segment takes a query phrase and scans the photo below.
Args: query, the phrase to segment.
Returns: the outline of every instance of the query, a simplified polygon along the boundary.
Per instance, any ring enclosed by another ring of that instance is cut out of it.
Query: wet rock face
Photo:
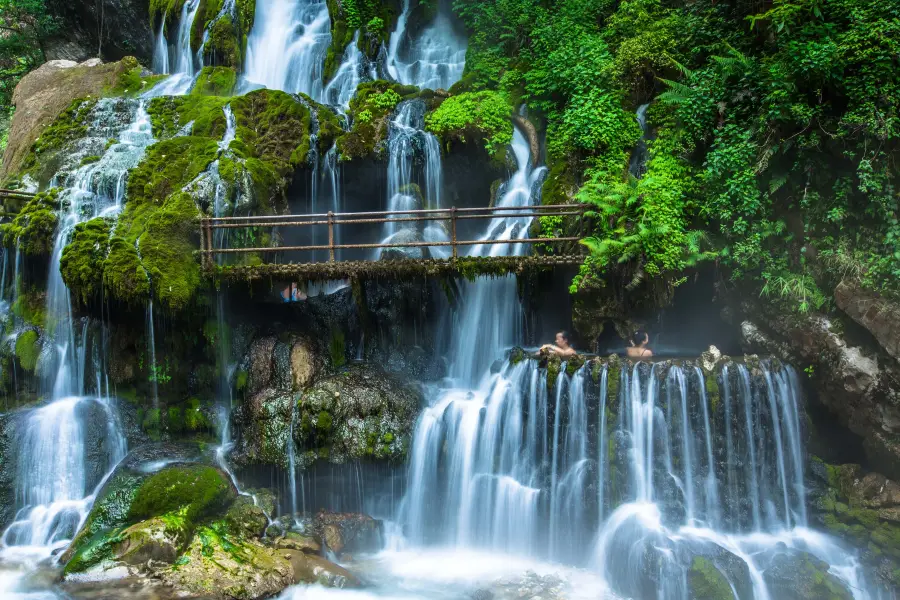
[[[22,430],[21,420],[23,414],[22,412],[0,414],[0,530],[5,530],[13,520],[16,512],[15,489],[16,472],[12,457],[17,444],[15,433]]]
[[[400,460],[405,458],[411,439],[412,432],[422,400],[422,391],[403,379],[364,365],[351,365],[344,371],[334,376],[321,380],[303,394],[298,400],[294,439],[306,463],[321,457],[339,463],[352,459],[365,458]]]
[[[383,545],[383,523],[367,515],[355,513],[331,513],[323,511],[316,515],[313,521],[313,528],[328,549],[338,555],[346,553],[352,554],[377,552]]]
[[[764,579],[773,598],[781,600],[850,600],[854,597],[835,576],[828,573],[829,565],[804,552],[786,549],[771,557],[763,572]]]
[[[840,537],[859,550],[861,560],[881,583],[892,589],[900,588],[900,490],[900,484],[876,473],[867,473],[858,465],[851,464],[838,466],[828,465],[815,458],[810,463],[806,484],[810,503],[810,519],[815,525]]]
[[[780,316],[743,322],[741,326],[743,342],[747,349],[773,354],[800,367],[808,365],[813,367],[813,380],[819,399],[839,421],[854,433],[864,437],[864,447],[874,469],[896,479],[900,479],[900,367],[888,356],[878,354],[874,348],[853,345],[843,333],[843,326],[821,315],[814,315],[804,318]]]
[[[895,359],[900,360],[900,305],[883,298],[876,293],[865,290],[856,284],[844,281],[840,283],[835,290],[835,299],[837,306],[856,322],[868,330],[875,338],[886,352]]]
[[[87,60],[100,54],[105,60],[118,60],[130,54],[149,64],[153,53],[153,33],[150,26],[149,3],[145,0],[76,0],[55,5],[63,21],[58,38],[50,41],[47,53],[49,59]]]

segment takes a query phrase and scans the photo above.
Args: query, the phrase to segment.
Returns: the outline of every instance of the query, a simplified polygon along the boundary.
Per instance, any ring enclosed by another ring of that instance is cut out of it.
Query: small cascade
[[[322,103],[335,107],[343,113],[349,108],[349,104],[354,95],[359,84],[365,81],[370,81],[378,79],[374,63],[370,63],[364,54],[360,51],[358,46],[360,34],[358,30],[346,50],[341,64],[336,73],[326,87],[323,94]]]
[[[392,211],[414,210],[424,208],[423,202],[432,208],[441,208],[442,172],[440,144],[435,136],[424,131],[424,117],[426,106],[422,100],[410,100],[400,104],[396,115],[390,123],[388,145],[389,161],[388,165],[387,210]],[[401,235],[419,235],[416,231],[389,222],[384,225],[384,244]],[[414,172],[417,157],[421,157],[424,164],[421,174]],[[416,183],[423,182],[424,187]]]
[[[257,4],[254,26],[248,38],[244,76],[246,88],[263,87],[294,93],[303,93],[318,101],[323,99],[323,64],[331,39],[328,6],[324,0],[272,0]]]
[[[165,37],[165,17],[157,35],[153,59],[153,68],[156,73],[170,75],[167,79],[161,82],[146,93],[145,97],[186,95],[193,86],[193,82],[202,64],[202,48],[200,58],[194,52],[191,45],[192,30],[200,7],[205,4],[200,0],[186,0],[183,5],[174,39],[171,43]]]
[[[290,429],[288,437],[286,441],[289,461],[289,482],[291,506],[291,516],[296,526],[298,523],[296,516],[301,509],[298,503],[297,494],[298,490],[297,473],[297,468],[295,454],[294,429],[296,421],[296,402],[292,408]],[[306,498],[302,488],[300,494],[301,499]],[[305,505],[301,508],[305,513]],[[301,486],[303,482],[302,476],[300,482]]]
[[[642,135],[630,158],[629,173],[634,177],[639,179],[646,173],[646,164],[649,158],[648,143],[647,110],[650,104],[644,104],[637,109],[636,116],[637,121],[642,131]]]
[[[152,60],[152,67],[154,72],[160,74],[170,74],[170,53],[168,43],[165,36],[165,31],[168,14],[165,13],[160,23],[159,29],[156,35],[155,41],[154,52]]]
[[[456,32],[447,10],[442,7],[433,21],[414,38],[409,29],[409,19],[412,8],[412,0],[404,0],[403,9],[399,17],[395,31],[391,34],[386,63],[388,72],[391,78],[401,83],[429,89],[448,89],[461,78],[464,70],[468,42]]]

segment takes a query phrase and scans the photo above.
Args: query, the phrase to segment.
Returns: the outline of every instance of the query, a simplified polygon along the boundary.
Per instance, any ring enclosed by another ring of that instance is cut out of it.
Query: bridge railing
[[[201,218],[201,254],[205,268],[214,267],[216,256],[253,253],[266,254],[285,252],[328,252],[327,262],[340,262],[336,254],[342,250],[364,250],[416,248],[450,248],[452,259],[459,258],[459,249],[482,245],[488,246],[499,244],[518,245],[553,244],[579,241],[581,236],[502,239],[458,239],[459,222],[513,218],[531,219],[543,217],[583,217],[590,205],[570,204],[563,205],[474,208],[456,208],[339,213],[331,212],[314,214]],[[346,226],[427,223],[446,222],[449,240],[443,241],[384,241],[376,243],[337,243],[339,229]],[[328,244],[276,245],[260,247],[221,247],[215,241],[219,230],[247,230],[253,228],[277,228],[280,232],[286,228],[309,228],[327,226]]]
[[[17,190],[4,189],[0,188],[0,218],[13,217],[17,214],[22,205],[35,197],[34,193]]]

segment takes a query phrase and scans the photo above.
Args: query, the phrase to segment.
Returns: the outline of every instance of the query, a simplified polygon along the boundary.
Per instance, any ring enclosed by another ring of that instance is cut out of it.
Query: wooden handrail
[[[458,240],[457,223],[461,220],[490,220],[500,218],[530,218],[548,216],[583,217],[590,205],[573,204],[565,205],[497,207],[483,208],[456,208],[338,213],[332,212],[301,215],[280,215],[233,217],[211,217],[201,219],[201,251],[204,267],[213,268],[213,256],[218,255],[249,253],[269,254],[279,252],[328,251],[328,263],[337,262],[336,250],[360,250],[394,248],[428,248],[451,247],[453,260],[459,257],[458,247],[486,246],[499,244],[520,245],[578,242],[580,237],[526,238],[495,240]],[[449,241],[420,241],[336,244],[335,227],[343,225],[431,222],[436,221],[449,221]],[[229,248],[213,248],[213,229],[231,229],[305,227],[328,226],[328,245],[315,244],[291,246]]]

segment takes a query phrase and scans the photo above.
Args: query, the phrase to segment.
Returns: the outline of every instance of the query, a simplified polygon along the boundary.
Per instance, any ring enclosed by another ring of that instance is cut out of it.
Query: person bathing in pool
[[[638,330],[631,336],[630,345],[626,349],[626,355],[631,358],[646,359],[653,357],[653,351],[648,347],[649,341],[649,334],[643,330]]]
[[[571,345],[569,341],[569,334],[565,331],[559,331],[555,337],[555,344],[546,344],[542,346],[540,350],[542,353],[547,352],[551,354],[556,355],[562,358],[569,358],[576,356],[577,352]]]

